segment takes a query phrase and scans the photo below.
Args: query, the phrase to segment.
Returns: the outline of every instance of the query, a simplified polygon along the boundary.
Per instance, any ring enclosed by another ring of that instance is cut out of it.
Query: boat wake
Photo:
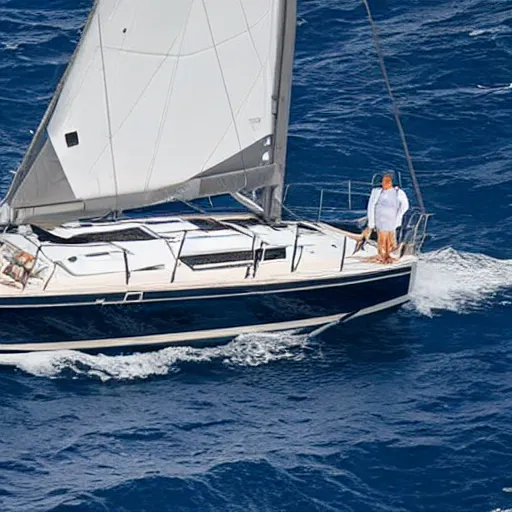
[[[92,378],[105,382],[111,380],[129,380],[144,379],[178,373],[182,364],[211,362],[233,367],[254,367],[282,360],[301,360],[304,356],[309,337],[294,331],[287,332],[241,335],[226,345],[206,348],[172,347],[153,352],[114,356],[108,355],[94,355],[73,351],[63,351],[20,354],[8,354],[0,355],[0,366],[13,367],[38,377],[59,378]]]
[[[412,300],[410,306],[423,315],[432,316],[437,311],[450,311],[462,314],[470,312],[485,306],[489,300],[512,288],[512,260],[499,260],[486,255],[459,251],[449,248],[424,254],[418,267],[416,283],[412,293]],[[502,302],[506,303],[508,299],[503,298]]]

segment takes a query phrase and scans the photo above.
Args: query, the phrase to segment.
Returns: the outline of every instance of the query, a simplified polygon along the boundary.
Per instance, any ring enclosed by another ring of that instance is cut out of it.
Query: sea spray
[[[481,254],[457,251],[451,248],[445,248],[440,250],[424,254],[419,262],[415,286],[411,295],[411,306],[424,315],[431,316],[437,311],[450,311],[463,314],[482,307],[498,293],[512,288],[512,260],[500,260]]]
[[[308,340],[308,336],[292,331],[277,333],[264,333],[239,336],[228,344],[220,346],[203,348],[181,347],[171,347],[152,352],[113,356],[100,354],[94,355],[73,351],[59,351],[39,353],[0,355],[0,366],[11,366],[36,376],[54,378],[63,377],[99,379],[104,382],[111,380],[134,380],[166,375],[178,372],[180,363],[219,362],[226,365],[238,367],[249,366],[257,366],[285,359],[302,359]]]

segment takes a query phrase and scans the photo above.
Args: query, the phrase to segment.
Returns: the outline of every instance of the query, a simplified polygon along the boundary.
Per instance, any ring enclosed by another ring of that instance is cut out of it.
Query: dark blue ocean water
[[[510,243],[512,223],[512,4],[505,0],[373,0],[373,8],[427,206],[435,215],[431,228],[433,238],[422,259],[412,304],[389,316],[334,329],[311,341],[297,333],[240,337],[225,347],[199,350],[181,348],[124,357],[90,356],[71,352],[51,355],[2,356],[0,364],[0,511],[90,512],[109,511],[379,511],[486,512],[512,510],[512,249]],[[406,168],[362,5],[356,0],[300,0],[288,181],[367,179],[376,171]],[[87,0],[0,0],[0,180],[3,193],[39,121],[74,46],[91,2]]]

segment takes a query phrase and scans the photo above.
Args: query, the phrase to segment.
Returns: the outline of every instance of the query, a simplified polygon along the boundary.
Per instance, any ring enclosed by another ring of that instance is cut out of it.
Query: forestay
[[[41,220],[68,220],[175,200],[181,200],[266,187],[280,187],[283,179],[295,26],[296,0],[100,0],[95,3],[79,45],[4,201],[3,219],[17,223]]]

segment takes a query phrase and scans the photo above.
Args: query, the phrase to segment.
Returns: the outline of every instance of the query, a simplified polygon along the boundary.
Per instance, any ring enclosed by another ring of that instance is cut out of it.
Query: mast
[[[292,79],[296,32],[297,0],[283,0],[280,11],[281,18],[277,68],[275,88],[273,98],[275,109],[275,122],[273,156],[273,160],[276,167],[279,181],[279,185],[266,187],[263,194],[263,203],[264,215],[267,220],[280,220],[282,213],[282,205],[283,187],[285,176],[288,132],[290,112]]]

